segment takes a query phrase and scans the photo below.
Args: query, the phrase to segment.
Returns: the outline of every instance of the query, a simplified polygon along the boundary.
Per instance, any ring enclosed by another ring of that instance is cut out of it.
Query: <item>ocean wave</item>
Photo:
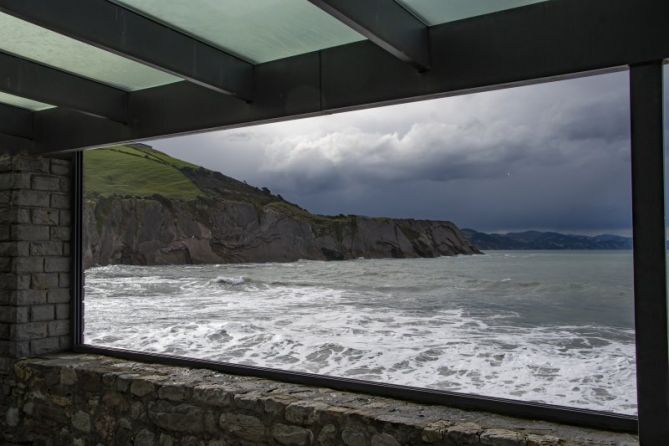
[[[213,282],[220,284],[233,285],[233,286],[245,284],[249,282],[249,278],[242,276],[232,277],[218,276]]]

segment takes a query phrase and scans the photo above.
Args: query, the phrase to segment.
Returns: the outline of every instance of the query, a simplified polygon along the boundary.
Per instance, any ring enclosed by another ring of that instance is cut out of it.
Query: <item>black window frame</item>
[[[226,373],[252,376],[287,382],[388,397],[421,403],[442,405],[469,410],[476,410],[529,419],[536,419],[579,426],[640,434],[643,444],[661,444],[669,438],[669,350],[668,346],[664,190],[663,136],[663,89],[662,80],[663,60],[629,66],[630,88],[630,104],[634,250],[634,286],[638,416],[611,413],[565,406],[406,386],[293,371],[213,361],[89,345],[83,342],[84,310],[84,283],[82,258],[83,206],[83,151],[76,152],[73,157],[72,300],[72,322],[73,348],[74,352],[106,355],[130,360],[186,367],[204,368]]]

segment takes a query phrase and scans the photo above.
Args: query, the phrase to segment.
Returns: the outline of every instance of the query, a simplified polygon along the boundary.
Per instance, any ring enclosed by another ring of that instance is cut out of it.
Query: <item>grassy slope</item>
[[[172,199],[191,200],[203,194],[198,187],[179,170],[186,167],[197,168],[197,166],[171,157],[161,152],[145,148],[137,148],[125,146],[118,146],[111,148],[86,151],[84,156],[85,166],[85,185],[87,194],[98,194],[104,196],[118,195],[123,196],[150,196],[156,194]]]
[[[319,233],[340,233],[345,225],[356,225],[356,216],[327,216],[313,214],[272,194],[265,193],[254,187],[230,177],[225,176],[175,158],[157,150],[125,146],[117,146],[109,148],[92,150],[85,152],[85,191],[87,195],[149,197],[157,194],[170,199],[192,200],[200,196],[207,196],[221,200],[251,202],[259,208],[273,209],[297,219],[309,221]],[[197,186],[189,177],[187,169],[199,170],[202,174]],[[379,221],[388,221],[379,217]]]

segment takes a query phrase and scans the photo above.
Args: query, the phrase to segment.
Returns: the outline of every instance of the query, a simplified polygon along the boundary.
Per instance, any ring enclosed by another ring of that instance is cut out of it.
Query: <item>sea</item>
[[[88,344],[396,384],[577,407],[617,413],[636,414],[632,271],[632,251],[491,251],[483,255],[409,259],[361,259],[346,261],[301,261],[286,263],[150,266],[113,265],[88,269],[85,274],[85,340]]]

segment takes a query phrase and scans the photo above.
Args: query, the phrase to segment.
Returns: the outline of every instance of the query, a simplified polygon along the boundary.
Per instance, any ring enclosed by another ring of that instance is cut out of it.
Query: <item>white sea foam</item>
[[[475,258],[451,262],[447,259],[434,259],[434,263],[403,261],[302,262],[291,270],[271,264],[259,264],[254,268],[229,266],[199,267],[181,279],[178,267],[147,268],[133,267],[88,270],[86,280],[86,341],[95,344],[378,381],[635,414],[634,332],[616,323],[586,323],[575,319],[585,311],[575,311],[563,317],[553,307],[546,307],[547,314],[528,312],[522,297],[544,292],[547,305],[557,299],[554,283],[544,277],[535,281],[507,274],[491,278],[467,276],[461,269],[443,272],[457,263],[470,268]],[[589,293],[590,289],[563,284],[562,291]],[[437,289],[429,278],[442,277],[450,286]],[[498,296],[482,299],[486,306],[465,294],[463,289],[475,296]],[[545,317],[554,323],[532,324],[534,318]],[[121,276],[124,271],[126,276],[110,282],[107,275]],[[617,287],[605,289],[606,294],[615,294]],[[368,275],[359,268],[366,268],[378,275]],[[570,293],[562,297],[569,304]],[[243,268],[244,276],[234,275]]]
[[[245,283],[249,280],[245,277],[243,276],[232,277],[228,277],[220,276],[215,279],[215,282],[220,284],[235,285],[240,285]]]

